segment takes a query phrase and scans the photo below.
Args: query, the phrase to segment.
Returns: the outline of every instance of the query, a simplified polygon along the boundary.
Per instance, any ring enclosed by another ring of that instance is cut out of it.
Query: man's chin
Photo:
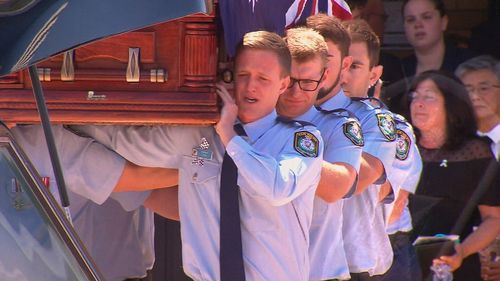
[[[316,98],[317,101],[322,100],[323,100],[327,97],[330,97],[336,94],[334,93],[332,93],[337,84],[336,84],[333,86],[328,88],[324,88],[320,89]]]
[[[273,108],[269,110],[262,110],[262,108],[246,107],[248,108],[240,108],[238,114],[238,118],[244,123],[248,123],[253,122],[262,118],[263,118],[271,113],[274,109],[275,108]]]
[[[325,89],[326,90],[320,89],[316,98],[316,100],[320,100],[327,96],[328,95],[330,91],[328,91]]]

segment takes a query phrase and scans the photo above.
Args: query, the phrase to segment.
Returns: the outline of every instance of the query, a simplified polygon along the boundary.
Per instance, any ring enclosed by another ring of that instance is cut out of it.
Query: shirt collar
[[[332,110],[340,108],[345,108],[349,105],[351,101],[349,97],[347,97],[342,89],[337,93],[337,94],[326,101],[322,104],[319,106],[323,109],[328,110]]]
[[[295,118],[291,118],[293,119],[303,121],[312,122],[317,114],[318,114],[318,111],[313,105],[310,109],[303,114]]]
[[[499,143],[500,141],[500,124],[497,124],[493,129],[488,132],[484,132],[484,133],[479,131],[476,133],[480,136],[486,136],[491,139],[494,143]]]
[[[258,139],[260,137],[274,125],[276,121],[277,115],[276,111],[274,109],[273,111],[264,117],[252,122],[246,124],[242,124],[244,129],[250,140],[254,141]]]

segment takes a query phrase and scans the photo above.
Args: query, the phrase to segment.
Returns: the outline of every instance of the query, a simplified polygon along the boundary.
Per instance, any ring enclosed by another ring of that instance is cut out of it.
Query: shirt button
[[[197,180],[198,176],[199,175],[195,172],[192,177],[192,180],[195,181]]]

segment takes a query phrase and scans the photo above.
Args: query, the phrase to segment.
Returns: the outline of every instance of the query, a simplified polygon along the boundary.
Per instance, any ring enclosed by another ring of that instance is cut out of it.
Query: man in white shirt
[[[492,151],[498,162],[500,155],[500,66],[500,62],[491,56],[483,55],[468,60],[459,65],[454,74],[461,79],[467,90],[471,99],[477,122],[478,128],[478,135],[487,137],[492,141],[491,146]]]

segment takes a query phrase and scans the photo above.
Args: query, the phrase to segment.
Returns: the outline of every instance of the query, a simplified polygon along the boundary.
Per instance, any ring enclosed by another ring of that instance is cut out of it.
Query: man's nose
[[[246,87],[246,89],[251,92],[256,90],[257,86],[257,82],[256,80],[258,79],[251,77],[247,80]]]

